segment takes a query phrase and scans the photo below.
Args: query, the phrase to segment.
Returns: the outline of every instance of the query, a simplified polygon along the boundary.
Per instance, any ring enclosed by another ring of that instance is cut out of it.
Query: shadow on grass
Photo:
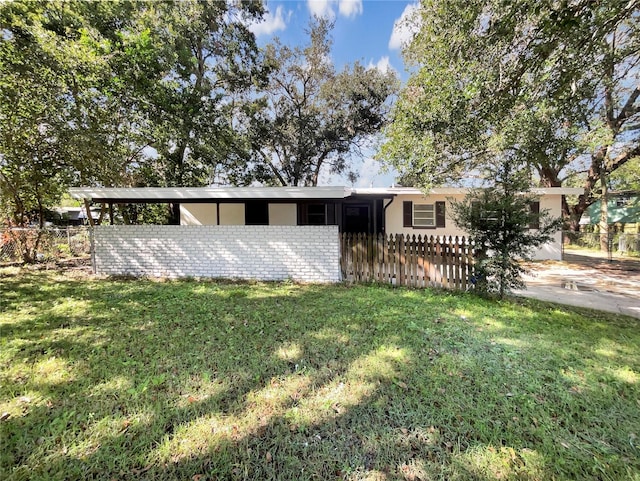
[[[640,424],[637,411],[639,359],[637,324],[625,318],[594,319],[533,304],[493,303],[464,295],[363,286],[302,286],[290,284],[236,284],[209,282],[83,281],[39,273],[1,279],[0,293],[12,292],[3,302],[2,406],[11,416],[1,423],[1,475],[8,479],[433,479],[533,479],[566,478],[625,479],[640,468],[635,442]]]

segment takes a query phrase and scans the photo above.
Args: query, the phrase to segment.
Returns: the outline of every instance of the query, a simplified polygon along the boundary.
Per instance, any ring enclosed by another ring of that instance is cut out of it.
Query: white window
[[[436,210],[434,204],[413,204],[413,226],[418,227],[435,227],[436,223],[436,216],[435,214]]]

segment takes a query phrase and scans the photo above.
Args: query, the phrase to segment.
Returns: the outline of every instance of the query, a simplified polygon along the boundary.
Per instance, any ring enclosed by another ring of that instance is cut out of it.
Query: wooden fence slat
[[[423,287],[434,286],[466,290],[470,283],[469,278],[475,273],[475,247],[470,239],[464,237],[391,234],[342,233],[340,237],[341,258],[340,265],[344,280],[352,282],[378,282],[385,283],[394,282],[398,286]]]
[[[370,282],[377,282],[376,275],[376,257],[375,248],[376,240],[374,235],[368,235],[369,257],[369,270]]]
[[[460,290],[462,283],[460,255],[459,239],[457,235],[454,240],[454,262],[455,270],[455,288]]]

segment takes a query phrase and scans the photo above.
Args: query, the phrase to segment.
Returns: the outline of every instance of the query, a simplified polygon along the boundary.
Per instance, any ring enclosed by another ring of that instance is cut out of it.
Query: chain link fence
[[[90,227],[63,227],[57,228],[53,227],[41,229],[27,227],[29,228],[0,228],[0,264],[8,264],[20,262],[43,262],[58,261],[76,258],[89,258],[91,246]]]
[[[598,257],[606,257],[610,260],[614,255],[625,256],[640,256],[640,234],[626,233],[612,233],[604,234],[589,232],[581,232],[563,231],[563,251],[567,251],[588,253]]]

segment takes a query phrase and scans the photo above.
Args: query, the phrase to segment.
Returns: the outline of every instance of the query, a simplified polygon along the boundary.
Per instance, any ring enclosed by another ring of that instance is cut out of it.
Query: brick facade
[[[93,242],[93,260],[95,273],[103,275],[127,275],[176,278],[181,277],[204,277],[279,280],[289,279],[306,282],[337,282],[341,280],[339,235],[337,226],[214,226],[116,225],[116,226],[95,226]]]

